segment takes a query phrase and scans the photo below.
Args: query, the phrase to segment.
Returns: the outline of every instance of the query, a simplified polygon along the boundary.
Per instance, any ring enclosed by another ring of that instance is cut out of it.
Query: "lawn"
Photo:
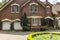
[[[52,35],[52,39],[50,39],[50,35],[48,34],[42,34],[44,35],[35,36],[34,39],[39,40],[60,40],[60,35],[56,35],[54,34]]]
[[[60,32],[34,32],[36,33],[32,33],[28,35],[27,40],[60,40]]]

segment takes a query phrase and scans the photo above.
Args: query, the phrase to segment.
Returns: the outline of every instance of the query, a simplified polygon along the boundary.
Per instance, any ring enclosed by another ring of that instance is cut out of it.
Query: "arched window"
[[[19,5],[15,3],[16,4],[12,4],[11,7],[11,13],[19,13]]]

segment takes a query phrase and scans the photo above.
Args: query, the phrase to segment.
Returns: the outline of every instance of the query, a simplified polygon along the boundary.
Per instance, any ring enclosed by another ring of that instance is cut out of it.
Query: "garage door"
[[[20,22],[14,22],[14,30],[22,30],[22,28],[20,24]]]
[[[10,30],[10,25],[11,27],[10,22],[3,22],[2,26],[2,30]]]
[[[60,20],[58,20],[58,26],[60,26]]]

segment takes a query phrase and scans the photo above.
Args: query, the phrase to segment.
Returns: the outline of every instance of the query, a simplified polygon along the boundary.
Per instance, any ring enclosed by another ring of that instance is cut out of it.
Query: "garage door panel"
[[[10,30],[10,26],[12,26],[10,24],[12,23],[9,22],[3,22],[2,26],[2,30]]]
[[[20,22],[14,22],[14,30],[22,30],[22,28],[20,24]]]

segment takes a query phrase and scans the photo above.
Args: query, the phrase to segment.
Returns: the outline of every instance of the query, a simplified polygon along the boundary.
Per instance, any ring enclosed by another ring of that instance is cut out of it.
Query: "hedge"
[[[38,35],[46,34],[50,34],[50,32],[37,32],[30,34],[27,36],[27,40],[35,40],[34,37]],[[52,34],[60,35],[60,32],[52,32]]]

